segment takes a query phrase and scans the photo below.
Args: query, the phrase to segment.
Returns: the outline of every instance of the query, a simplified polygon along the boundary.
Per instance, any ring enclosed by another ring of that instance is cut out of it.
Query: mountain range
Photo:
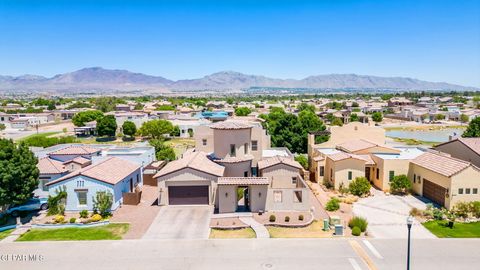
[[[480,90],[476,88],[440,82],[431,82],[405,77],[385,77],[350,74],[334,74],[311,76],[299,80],[295,79],[279,79],[256,75],[251,75],[230,71],[223,71],[200,78],[173,81],[159,76],[154,76],[122,70],[114,70],[97,67],[81,69],[77,71],[56,75],[50,78],[35,75],[9,76],[0,76],[0,92],[23,91],[65,91],[69,92],[84,91],[153,91],[161,93],[170,92],[213,90],[241,90],[253,87],[277,88],[301,88],[324,89],[362,89],[385,90],[454,90],[458,91],[467,90]]]

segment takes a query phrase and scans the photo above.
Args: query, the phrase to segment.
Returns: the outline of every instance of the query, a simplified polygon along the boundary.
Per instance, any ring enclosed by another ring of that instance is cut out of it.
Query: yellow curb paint
[[[377,268],[374,263],[372,259],[370,258],[366,252],[357,241],[353,240],[349,240],[349,244],[350,244],[352,248],[355,252],[365,263],[370,270],[377,270]]]

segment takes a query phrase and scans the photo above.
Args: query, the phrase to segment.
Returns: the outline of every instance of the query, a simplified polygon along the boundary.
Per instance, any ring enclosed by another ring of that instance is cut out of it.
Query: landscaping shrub
[[[93,222],[97,222],[101,220],[102,218],[103,217],[99,214],[95,214],[89,219]]]
[[[61,187],[55,191],[58,193],[54,196],[49,195],[47,203],[49,207],[48,210],[47,215],[52,215],[63,214],[64,210],[64,201],[66,200],[67,196],[66,187]]]
[[[455,204],[452,210],[452,212],[456,214],[459,217],[463,218],[467,218],[470,212],[470,204],[465,202],[459,202]]]
[[[94,209],[94,210],[98,212],[101,216],[106,217],[110,216],[111,207],[113,203],[113,197],[112,193],[105,191],[98,191],[93,199]]]
[[[409,213],[410,213],[411,216],[418,216],[422,215],[422,211],[419,209],[414,207],[414,208],[411,209]]]
[[[63,223],[65,221],[65,217],[62,215],[56,215],[54,218],[54,222],[57,223]]]
[[[393,179],[390,183],[390,188],[392,193],[407,193],[409,189],[410,190],[412,185],[410,181],[407,176],[402,174],[403,175],[398,175],[393,177]]]
[[[76,222],[76,218],[75,217],[71,217],[73,218],[70,218],[69,222],[71,223],[75,223]]]
[[[88,218],[88,211],[87,210],[83,210],[79,212],[79,214],[80,218]]]
[[[274,215],[270,215],[269,220],[271,222],[275,222],[276,220],[276,216]]]
[[[473,215],[477,218],[480,218],[480,201],[473,201],[475,202],[471,202],[471,211]]]
[[[433,208],[432,211],[432,217],[436,220],[443,220],[444,218],[444,211],[438,208]]]
[[[351,194],[358,196],[362,196],[368,194],[370,190],[371,186],[371,185],[367,178],[363,177],[356,177],[349,185],[349,190]]]
[[[299,221],[303,221],[304,220],[304,216],[303,215],[299,215],[298,218]]]
[[[290,217],[288,216],[285,217],[285,222],[289,222],[290,221]]]
[[[327,202],[326,207],[325,207],[327,211],[335,211],[339,209],[340,207],[340,202],[337,197],[333,197]]]
[[[361,233],[361,229],[358,227],[353,227],[352,231],[352,235],[356,236],[360,236]]]
[[[367,220],[361,217],[354,217],[349,221],[348,226],[353,229],[353,228],[357,227],[362,231],[360,232],[365,232],[367,228],[368,224]]]

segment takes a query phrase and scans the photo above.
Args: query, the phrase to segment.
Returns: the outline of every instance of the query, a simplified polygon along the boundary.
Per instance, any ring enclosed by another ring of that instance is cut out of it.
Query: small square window
[[[463,188],[459,188],[458,190],[458,194],[463,194]]]
[[[87,192],[85,191],[78,191],[77,193],[78,201],[80,206],[84,206],[87,205]]]
[[[205,146],[207,145],[207,139],[202,139],[202,145]]]
[[[297,182],[297,177],[292,177],[292,184],[295,184],[296,186]]]
[[[258,141],[254,140],[252,140],[251,143],[252,143],[251,150],[253,151],[257,151],[258,149]]]
[[[389,171],[389,181],[392,181],[394,177],[394,171]]]
[[[465,190],[465,194],[470,194],[471,193],[471,189],[470,188],[466,188]]]
[[[473,188],[472,190],[472,194],[478,194],[478,189],[477,188]]]
[[[245,143],[244,146],[244,154],[248,154],[248,143]]]

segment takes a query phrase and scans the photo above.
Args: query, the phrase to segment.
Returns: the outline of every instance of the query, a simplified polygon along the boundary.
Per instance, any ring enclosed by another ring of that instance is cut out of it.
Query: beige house
[[[410,164],[408,176],[413,183],[413,188],[414,192],[450,209],[458,202],[480,201],[480,196],[479,192],[480,186],[480,169],[469,162],[451,157],[444,153],[438,152],[427,152],[414,159]]]
[[[434,149],[443,152],[450,154],[453,157],[464,160],[470,162],[476,166],[480,168],[480,138],[459,138],[454,140],[437,145]]]
[[[262,152],[269,149],[270,144],[269,137],[259,124],[242,121],[222,121],[208,126],[209,130],[198,131],[195,135],[196,143],[196,149],[187,153],[180,159],[169,163],[154,176],[158,181],[159,205],[187,204],[207,204],[215,206],[219,213],[226,213],[240,211],[250,211],[254,212],[274,210],[309,210],[308,188],[301,175],[302,166],[290,156],[275,156],[263,157]],[[278,153],[284,153],[277,149]]]

